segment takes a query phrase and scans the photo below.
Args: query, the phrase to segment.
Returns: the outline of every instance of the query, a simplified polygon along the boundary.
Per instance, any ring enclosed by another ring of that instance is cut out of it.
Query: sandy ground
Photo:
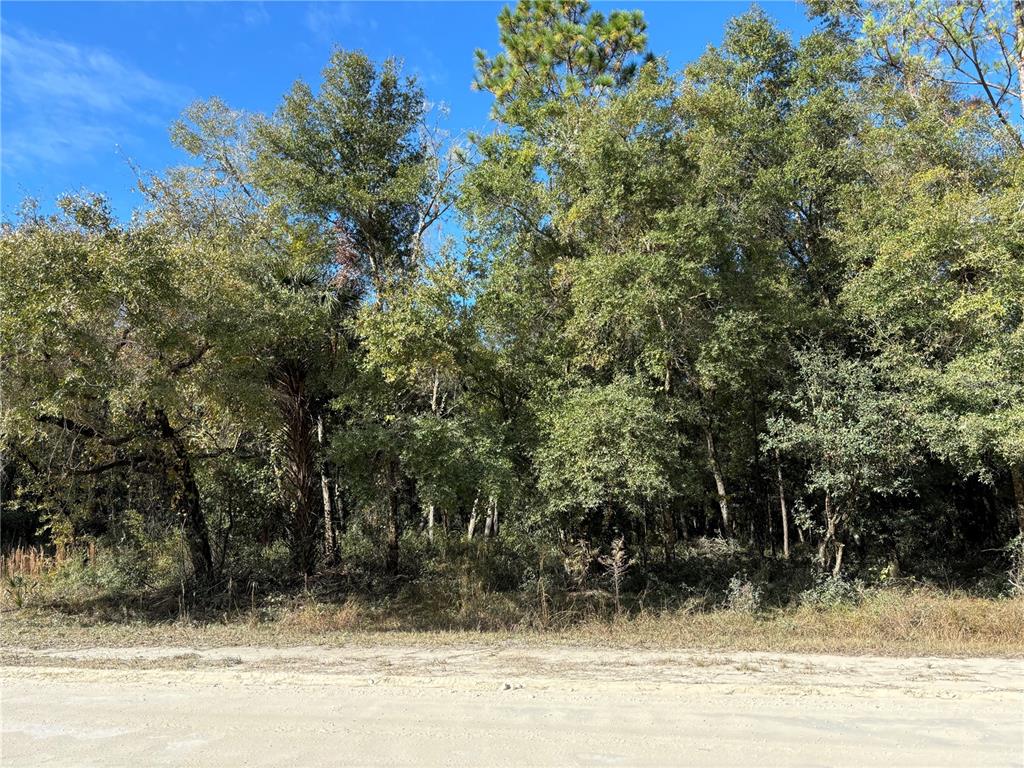
[[[425,649],[392,647],[292,648],[157,648],[52,650],[4,649],[0,669],[3,766],[242,766],[432,765],[637,766],[642,765],[741,766],[1024,766],[1024,661],[999,659],[905,659],[777,654],[621,651],[560,647],[546,648],[505,646]]]

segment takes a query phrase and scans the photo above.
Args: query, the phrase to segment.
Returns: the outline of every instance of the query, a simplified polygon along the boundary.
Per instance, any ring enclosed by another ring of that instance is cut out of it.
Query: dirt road
[[[461,765],[606,766],[610,765],[771,766],[1024,766],[1024,661],[988,659],[899,659],[744,653],[712,654],[502,646],[498,648],[469,646],[430,649],[387,647],[309,648],[148,648],[59,651],[4,650],[0,678],[2,694],[0,761],[5,766],[214,766]]]

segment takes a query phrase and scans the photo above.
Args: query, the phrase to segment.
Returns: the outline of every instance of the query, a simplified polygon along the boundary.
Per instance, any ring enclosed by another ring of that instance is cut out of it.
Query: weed
[[[621,615],[621,587],[623,578],[634,561],[627,556],[624,543],[624,537],[620,536],[613,541],[610,555],[600,557],[599,562],[606,568],[606,573],[613,583],[616,615]]]
[[[1006,549],[1011,564],[1008,573],[1009,590],[1011,595],[1015,597],[1024,597],[1024,533],[1021,533],[1010,542]]]
[[[5,589],[7,594],[17,609],[21,609],[25,607],[28,602],[29,597],[37,585],[36,581],[22,574],[13,574],[5,577]]]
[[[745,574],[736,574],[730,579],[725,604],[728,610],[748,614],[756,614],[764,608],[764,596],[762,588],[749,580]]]
[[[578,591],[584,590],[587,586],[590,574],[590,568],[597,554],[598,550],[590,545],[587,541],[581,539],[570,545],[563,559],[563,565],[567,577],[572,586]]]
[[[864,586],[860,581],[851,582],[840,577],[829,574],[820,576],[815,584],[800,594],[799,601],[801,605],[817,608],[834,608],[844,606],[852,606],[860,603],[864,594]]]
[[[209,645],[287,645],[348,643],[437,645],[442,643],[495,645],[512,639],[523,644],[585,644],[627,648],[633,647],[901,655],[983,655],[1024,656],[1024,600],[982,598],[925,588],[866,590],[858,604],[830,608],[805,605],[750,611],[707,609],[699,598],[667,611],[625,614],[614,622],[591,609],[573,610],[570,603],[558,603],[552,611],[550,629],[531,619],[535,599],[494,593],[464,604],[458,611],[440,589],[427,593],[416,590],[395,599],[344,598],[340,602],[279,598],[261,621],[251,622],[248,610],[210,620],[127,620],[47,610],[35,602],[7,614],[0,624],[0,640],[5,646],[120,645],[200,644]]]

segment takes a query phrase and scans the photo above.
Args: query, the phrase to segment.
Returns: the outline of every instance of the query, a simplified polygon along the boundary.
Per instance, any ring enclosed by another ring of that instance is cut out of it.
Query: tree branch
[[[201,361],[207,352],[212,348],[208,342],[204,342],[196,352],[188,358],[172,365],[169,370],[170,375],[174,376],[192,367]]]
[[[87,438],[99,440],[103,445],[114,447],[122,446],[134,440],[141,435],[137,432],[117,437],[109,437],[89,426],[77,423],[73,420],[63,416],[53,416],[46,414],[36,415],[37,422],[58,426],[65,430]]]

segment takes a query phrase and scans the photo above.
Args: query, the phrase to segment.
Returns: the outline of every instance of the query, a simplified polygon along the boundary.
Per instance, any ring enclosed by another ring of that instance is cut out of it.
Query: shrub
[[[32,593],[33,593],[38,585],[37,581],[33,577],[28,577],[22,574],[14,574],[4,577],[4,582],[5,592],[16,609],[20,609],[26,606]]]
[[[732,611],[754,614],[760,612],[764,607],[764,593],[762,587],[749,580],[746,575],[738,573],[731,578],[728,585],[725,606]]]
[[[1008,583],[1010,595],[1016,597],[1024,597],[1024,532],[1013,539],[1007,547],[1007,551],[1010,559],[1010,568],[1008,572]]]
[[[833,575],[823,575],[809,588],[801,593],[799,601],[801,605],[824,609],[856,605],[862,601],[864,594],[864,585],[859,580],[852,582]]]

